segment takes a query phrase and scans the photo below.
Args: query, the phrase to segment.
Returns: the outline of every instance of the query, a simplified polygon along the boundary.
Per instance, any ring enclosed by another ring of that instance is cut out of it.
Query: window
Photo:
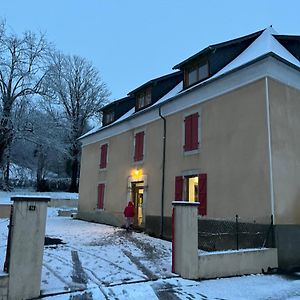
[[[209,76],[209,68],[208,63],[209,62],[205,61],[188,68],[187,69],[184,76],[186,76],[185,83],[186,87],[190,86],[205,79]]]
[[[190,202],[198,202],[198,177],[197,175],[195,176],[187,176],[184,178],[185,194],[185,199]]]
[[[100,169],[105,169],[107,166],[107,156],[108,148],[108,144],[103,144],[102,146],[101,144],[100,151],[100,166],[99,164]]]
[[[184,176],[186,177],[180,176],[175,176],[175,201],[201,202],[198,208],[198,214],[203,215],[207,215],[207,174],[197,174],[199,175]]]
[[[140,109],[147,106],[151,104],[151,88],[148,88],[138,94],[137,96],[136,109]]]
[[[184,123],[185,128],[184,133],[184,151],[190,151],[195,150],[199,148],[199,138],[198,134],[199,118],[199,113],[195,113],[185,117]]]
[[[134,152],[134,160],[135,162],[143,160],[144,154],[144,131],[143,131],[135,134]]]
[[[105,185],[106,184],[102,183],[98,185],[98,194],[97,209],[103,209],[104,207],[104,199]]]
[[[112,110],[108,110],[110,111],[104,112],[103,119],[103,125],[106,125],[114,121],[114,111]]]

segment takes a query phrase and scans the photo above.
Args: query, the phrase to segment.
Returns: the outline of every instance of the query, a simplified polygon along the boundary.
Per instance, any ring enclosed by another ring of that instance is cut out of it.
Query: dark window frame
[[[136,96],[136,111],[140,110],[149,106],[152,104],[152,88],[150,87],[148,87],[143,90],[137,93]],[[143,101],[143,103],[139,103],[142,101]],[[141,100],[142,99],[144,100]]]
[[[192,86],[200,82],[205,80],[210,77],[210,67],[209,60],[207,59],[203,59],[195,63],[189,65],[185,68],[184,73],[184,88],[187,88]],[[207,66],[207,75],[204,77],[200,77],[199,72],[199,70],[201,66]],[[195,69],[196,71],[196,81],[191,83],[189,81],[189,74],[194,71]]]
[[[115,118],[115,111],[112,109],[109,110],[105,112],[103,112],[103,125],[107,125],[113,122],[114,122]]]

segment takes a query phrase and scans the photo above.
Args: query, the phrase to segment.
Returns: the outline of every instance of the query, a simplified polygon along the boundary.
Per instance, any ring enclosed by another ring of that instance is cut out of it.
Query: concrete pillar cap
[[[173,200],[172,205],[177,206],[199,206],[200,204],[199,202],[195,202],[181,201],[174,201]]]

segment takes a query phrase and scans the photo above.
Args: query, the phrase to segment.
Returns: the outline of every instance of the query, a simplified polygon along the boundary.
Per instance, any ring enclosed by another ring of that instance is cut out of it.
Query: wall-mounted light
[[[137,181],[142,180],[143,172],[143,170],[141,169],[135,168],[137,169],[134,169],[131,171],[131,175],[134,180]]]

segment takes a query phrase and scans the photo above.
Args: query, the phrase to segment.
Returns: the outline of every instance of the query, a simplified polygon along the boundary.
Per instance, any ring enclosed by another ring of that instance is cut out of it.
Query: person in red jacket
[[[134,212],[134,205],[132,201],[129,201],[127,206],[125,207],[124,211],[124,215],[126,219],[126,223],[125,227],[127,230],[131,228],[133,224]]]

